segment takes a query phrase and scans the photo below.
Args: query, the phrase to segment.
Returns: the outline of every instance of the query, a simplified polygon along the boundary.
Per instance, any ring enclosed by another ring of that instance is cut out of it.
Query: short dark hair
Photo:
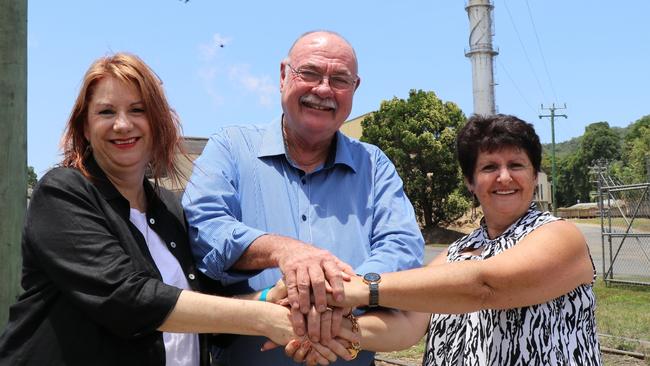
[[[522,120],[512,115],[497,114],[488,116],[480,115],[472,115],[458,133],[456,143],[457,155],[463,175],[469,182],[473,184],[473,175],[479,152],[493,152],[510,147],[519,148],[526,152],[534,168],[535,173],[540,172],[542,149],[538,135],[535,132],[533,125]]]

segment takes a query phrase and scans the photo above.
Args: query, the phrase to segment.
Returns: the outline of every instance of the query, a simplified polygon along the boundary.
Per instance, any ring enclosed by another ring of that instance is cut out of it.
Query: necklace
[[[287,140],[287,136],[285,128],[284,117],[281,122],[282,135],[285,152],[285,155],[290,164],[295,166],[296,165],[292,158],[291,159],[290,149]]]

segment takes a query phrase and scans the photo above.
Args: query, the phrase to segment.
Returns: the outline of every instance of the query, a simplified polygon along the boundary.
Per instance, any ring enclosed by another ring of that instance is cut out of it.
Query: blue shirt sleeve
[[[424,247],[424,241],[416,220],[414,210],[403,189],[403,183],[392,163],[382,151],[377,148],[375,160],[373,201],[374,207],[370,245],[370,256],[360,265],[355,269],[358,274],[373,272],[381,273],[398,271],[422,266]]]
[[[238,260],[251,243],[266,232],[242,224],[242,211],[238,192],[239,178],[236,167],[238,163],[232,153],[227,130],[224,129],[210,138],[201,155],[195,162],[195,167],[182,199],[189,226],[189,236],[198,269],[210,277],[226,285],[246,279],[258,272],[246,272],[228,271]]]

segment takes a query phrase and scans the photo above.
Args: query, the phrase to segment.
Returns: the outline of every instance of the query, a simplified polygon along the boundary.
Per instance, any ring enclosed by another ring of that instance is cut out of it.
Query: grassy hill
[[[555,147],[556,157],[561,158],[575,153],[578,149],[583,136],[579,136],[570,139],[570,140],[558,143],[556,143]],[[629,129],[629,125],[628,127],[612,127],[612,130],[618,134],[622,142]],[[543,152],[545,155],[551,153],[551,143],[542,144]]]

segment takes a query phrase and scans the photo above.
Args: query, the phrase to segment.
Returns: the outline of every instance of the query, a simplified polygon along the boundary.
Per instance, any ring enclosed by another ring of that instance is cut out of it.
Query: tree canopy
[[[417,215],[426,228],[442,222],[449,222],[461,216],[469,206],[469,201],[463,193],[461,174],[455,154],[455,142],[457,131],[466,121],[466,117],[458,106],[451,102],[442,102],[433,91],[411,90],[408,99],[395,98],[382,102],[379,110],[367,116],[362,122],[363,131],[362,140],[379,146],[393,162],[404,183],[404,189],[414,206]]]
[[[33,167],[32,166],[28,166],[27,169],[27,183],[29,188],[33,188],[37,182],[37,175],[35,172]]]
[[[612,163],[612,170],[616,177],[623,182],[630,184],[650,181],[650,174],[648,170],[650,163],[650,115],[647,115],[628,126],[622,139],[621,156],[620,160]]]
[[[624,183],[639,183],[648,181],[647,168],[648,151],[650,153],[650,116],[645,116],[625,128],[610,127],[609,122],[597,122],[586,126],[584,135],[571,140],[574,145],[572,149],[558,159],[558,184],[556,192],[556,196],[559,206],[569,206],[578,202],[589,202],[593,197],[592,193],[597,189],[590,172],[590,168],[595,165],[596,161],[606,161],[610,167],[609,175]],[[548,169],[548,149],[545,149],[543,168]]]

